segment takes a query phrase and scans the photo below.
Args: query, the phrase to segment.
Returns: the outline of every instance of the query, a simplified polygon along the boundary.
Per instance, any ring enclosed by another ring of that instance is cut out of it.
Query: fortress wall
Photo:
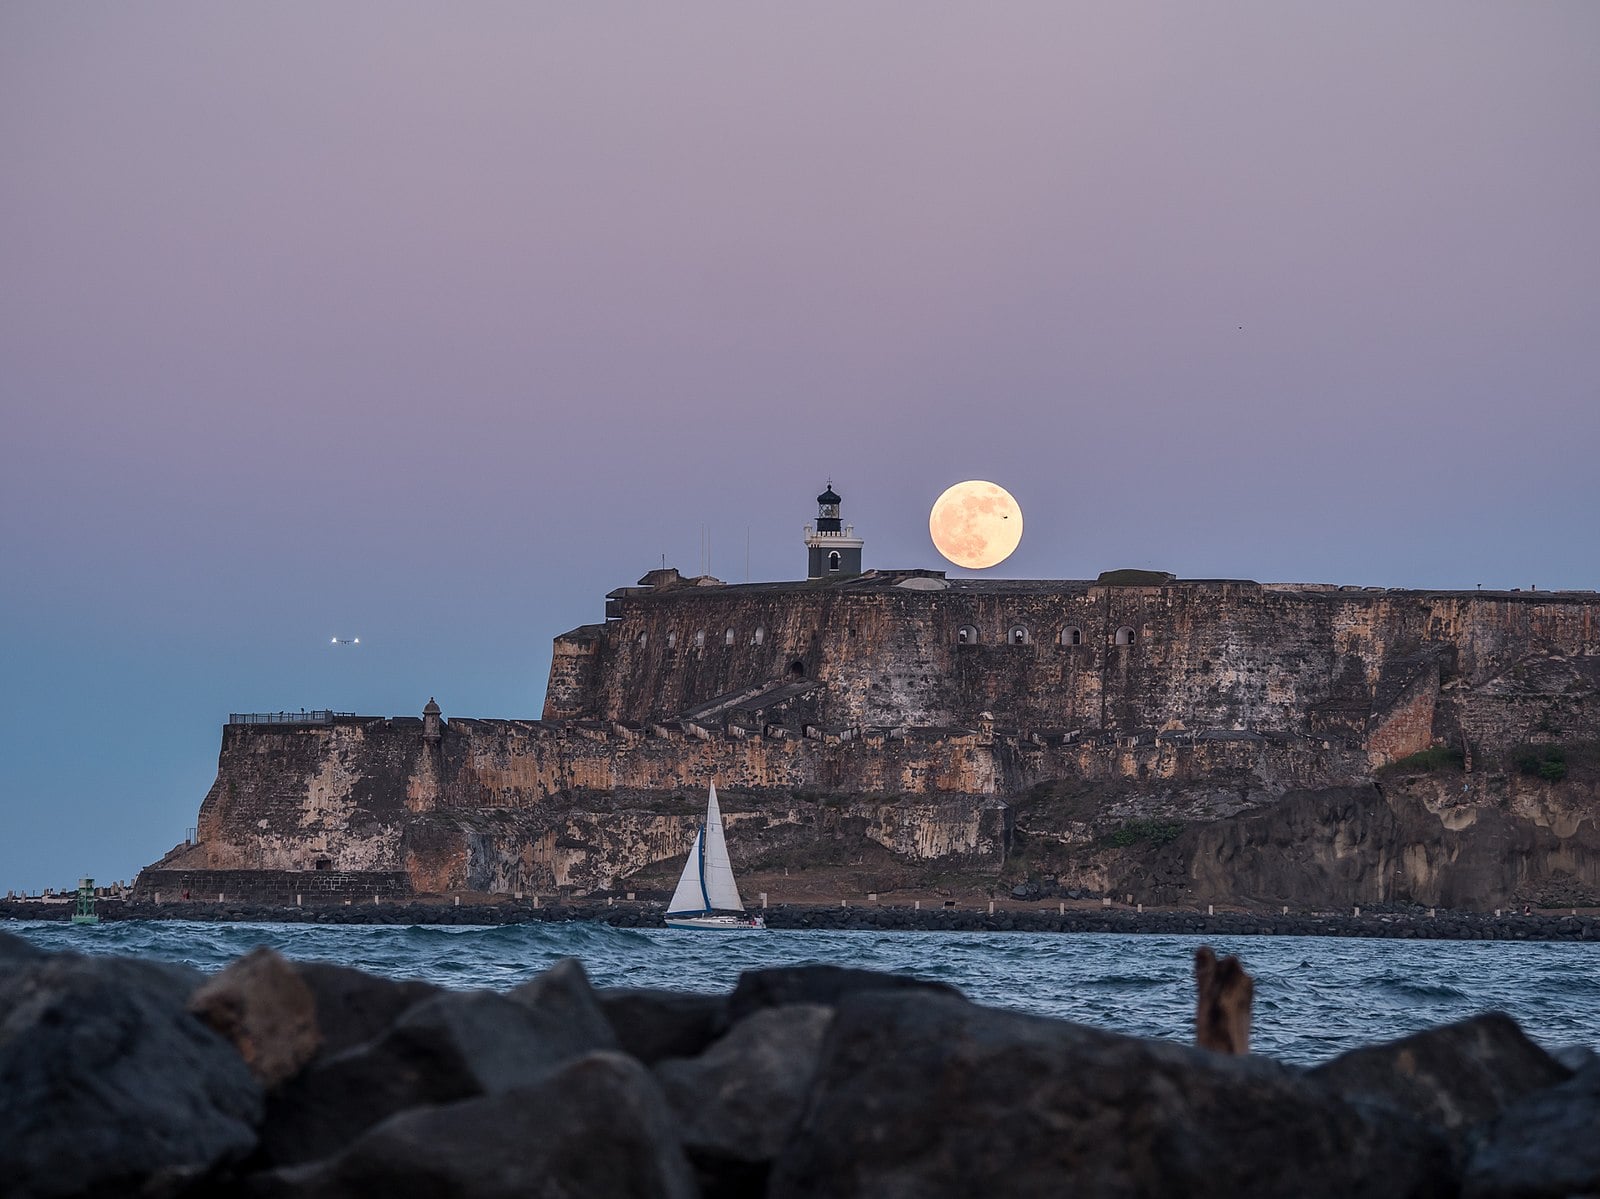
[[[565,812],[575,807],[575,796],[636,796],[646,801],[686,791],[700,796],[707,784],[787,798],[802,791],[888,796],[938,794],[992,796],[999,786],[995,760],[987,741],[976,733],[804,737],[697,736],[671,730],[668,736],[522,721],[450,720],[438,745],[428,745],[419,722],[366,719],[325,726],[226,726],[217,779],[202,805],[197,844],[164,865],[194,869],[249,870],[313,870],[320,858],[339,871],[397,870],[421,852],[417,818],[432,813],[475,813],[502,810]]]
[[[400,871],[353,872],[268,870],[170,870],[146,869],[136,880],[134,899],[182,904],[186,898],[198,902],[246,902],[281,906],[372,903],[374,897],[389,900],[409,898],[413,893],[409,878]]]
[[[975,734],[955,733],[938,737],[892,738],[882,734],[859,737],[737,737],[718,732],[705,738],[669,729],[666,737],[643,732],[520,725],[509,722],[454,722],[472,735],[450,742],[454,774],[446,789],[445,804],[457,808],[537,806],[553,796],[577,792],[656,792],[703,788],[713,781],[726,788],[760,791],[826,790],[871,794],[919,793],[930,790],[972,794],[994,794],[996,781],[992,758]]]
[[[1162,588],[1081,588],[1039,593],[828,588],[773,590],[681,588],[625,603],[622,618],[605,626],[609,667],[585,714],[598,719],[636,721],[670,715],[751,682],[782,676],[793,661],[828,686],[826,720],[837,726],[970,724],[985,709],[1003,724],[1086,729],[1157,727],[1176,719],[1201,727],[1290,727],[1283,715],[1306,695],[1327,692],[1330,669],[1328,605],[1270,596],[1250,584]],[[1083,644],[1064,647],[1059,638],[1068,625],[1081,629]],[[1013,645],[1005,639],[1015,625],[1027,629],[1029,644]],[[1135,644],[1115,646],[1116,629],[1134,628]],[[958,632],[965,625],[977,629],[977,641],[961,645]],[[763,629],[763,645],[751,645],[756,628]],[[706,631],[706,646],[694,646],[697,631]],[[731,627],[735,645],[724,644]]]
[[[589,624],[555,639],[543,718],[550,720],[575,718],[584,715],[599,685],[605,663],[603,626]]]
[[[654,885],[668,890],[703,816],[703,792],[680,799],[654,796],[655,809],[572,803],[558,810],[434,813],[416,823],[407,842],[407,868],[418,890],[437,892],[464,889],[487,891],[621,889],[636,872],[668,862],[672,869],[656,877]],[[832,842],[846,842],[856,853],[863,840],[877,843],[903,859],[919,862],[937,859],[995,860],[1005,852],[1004,806],[975,796],[844,800],[818,793],[813,799],[777,794],[752,803],[749,794],[720,789],[734,867],[741,872],[785,854]]]
[[[838,598],[830,589],[797,586],[785,589],[681,587],[620,602],[624,616],[604,626],[606,668],[584,700],[584,717],[631,722],[679,712],[715,696],[757,680],[781,677],[793,661],[801,661],[808,676],[816,678],[822,658],[820,647],[836,615],[827,602]],[[564,698],[561,705],[546,704],[546,716],[553,716],[558,706],[578,707],[576,699]],[[728,629],[734,630],[734,645],[725,644]],[[696,634],[702,634],[704,645],[695,645]],[[762,644],[753,643],[759,628]]]
[[[1397,703],[1419,712],[1412,686],[1429,662],[1442,673],[1441,686],[1466,689],[1440,702],[1432,731],[1409,729],[1404,744],[1489,734],[1508,693],[1553,697],[1551,680],[1529,682],[1530,661],[1554,657],[1574,662],[1568,692],[1594,688],[1597,600],[1593,597],[1285,589],[1242,582],[1194,582],[1152,587],[1109,587],[1070,583],[915,591],[893,586],[681,587],[619,600],[619,617],[600,627],[604,664],[585,700],[566,692],[559,708],[599,720],[643,721],[671,716],[728,691],[781,676],[793,661],[825,685],[823,720],[832,726],[971,725],[986,710],[1004,727],[1126,731],[1145,729],[1243,729],[1359,741],[1385,722]],[[1082,630],[1082,645],[1061,645],[1061,633],[1068,625]],[[1027,645],[1008,644],[1007,633],[1017,625],[1027,630]],[[1481,697],[1497,715],[1476,718],[1471,710]],[[1134,629],[1133,645],[1116,645],[1116,630]],[[977,629],[976,642],[960,644],[962,626]]]
[[[865,834],[904,853],[973,852],[977,833],[942,816],[920,833],[903,803],[923,796],[935,803],[957,798],[970,810],[983,797],[1004,797],[1057,778],[1169,784],[1249,780],[1297,787],[1344,779],[1357,772],[1311,743],[1145,736],[1083,743],[1043,742],[979,730],[872,730],[840,736],[647,735],[636,731],[512,721],[451,720],[437,746],[426,743],[419,722],[372,719],[320,727],[228,726],[217,780],[204,802],[199,843],[163,865],[173,868],[239,870],[315,870],[320,859],[336,871],[418,870],[462,884],[469,867],[455,833],[446,835],[439,861],[429,848],[427,815],[455,821],[509,811],[536,819],[537,859],[559,874],[561,821],[585,810],[658,809],[665,796],[699,797],[713,779],[725,790],[760,797],[763,811],[781,812],[801,797],[836,796],[862,806]],[[585,845],[608,839],[604,830],[585,833]],[[653,852],[643,836],[631,856]],[[677,830],[662,827],[653,834],[672,839]],[[515,825],[523,837],[534,825]]]
[[[349,871],[386,871],[399,869],[399,846],[404,816],[405,779],[414,771],[423,751],[419,721],[409,721],[388,736],[368,737],[372,725],[382,730],[387,722],[377,720],[314,726],[225,726],[216,780],[202,803],[196,830],[211,869],[312,870],[315,858],[323,855]]]

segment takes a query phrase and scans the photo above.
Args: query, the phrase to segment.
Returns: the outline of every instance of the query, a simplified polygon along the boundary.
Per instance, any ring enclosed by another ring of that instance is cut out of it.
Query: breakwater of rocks
[[[1218,936],[1262,935],[1360,937],[1439,940],[1600,941],[1600,917],[1547,911],[1493,913],[1437,911],[1396,906],[1343,913],[1202,912],[1174,909],[1139,911],[1124,907],[1047,910],[1019,908],[914,908],[884,905],[821,906],[776,905],[762,912],[770,929],[981,932],[1143,933]],[[102,902],[98,908],[102,920],[185,920],[379,925],[494,925],[573,920],[592,921],[625,928],[663,928],[662,905],[625,902],[606,904],[522,900],[493,903],[375,903],[297,907],[191,901],[157,904],[145,901]],[[71,905],[0,900],[0,919],[67,919]]]
[[[1600,1059],[1587,1049],[1546,1053],[1503,1014],[1490,1014],[1349,1052],[1309,1069],[980,1006],[945,984],[832,966],[788,966],[747,972],[723,995],[594,986],[573,958],[502,991],[456,991],[253,950],[216,974],[139,959],[47,952],[0,931],[0,1178],[15,1199],[141,1195],[149,1199],[263,1199],[560,1196],[751,1199],[1008,1196],[1375,1197],[1503,1199],[1600,1191]]]

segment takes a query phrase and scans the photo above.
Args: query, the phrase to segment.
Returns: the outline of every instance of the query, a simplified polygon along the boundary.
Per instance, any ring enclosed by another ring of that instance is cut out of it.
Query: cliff
[[[169,854],[140,884],[175,886],[183,871],[401,872],[416,891],[596,891],[657,874],[691,842],[708,781],[718,781],[736,868],[884,862],[884,888],[937,876],[1009,886],[1027,879],[1161,902],[1249,901],[1313,906],[1387,901],[1456,906],[1593,902],[1600,894],[1600,838],[1595,829],[1600,666],[1594,593],[1445,593],[1208,581],[954,581],[929,571],[883,572],[808,583],[731,586],[661,570],[607,597],[606,621],[557,637],[542,721],[445,719],[432,704],[422,719],[323,715],[297,723],[229,723],[215,783],[200,808],[197,842]]]

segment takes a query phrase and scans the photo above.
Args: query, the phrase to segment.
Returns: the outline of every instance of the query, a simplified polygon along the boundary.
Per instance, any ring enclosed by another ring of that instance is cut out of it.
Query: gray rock
[[[1264,1059],[1220,1055],[1173,1043],[1128,1037],[1065,1022],[988,1009],[926,992],[861,992],[840,1003],[802,1121],[774,1167],[767,1194],[774,1199],[827,1195],[835,1199],[925,1199],[992,1194],[1020,1198],[1066,1195],[1230,1197],[1414,1197],[1450,1195],[1457,1183],[1444,1137],[1419,1123],[1352,1105],[1295,1070]]]
[[[401,1113],[370,1130],[334,1160],[281,1169],[246,1181],[244,1191],[255,1199],[440,1199],[606,1199],[698,1199],[693,1174],[676,1140],[665,1102],[649,1073],[639,1063],[619,1053],[598,1052],[570,1061],[528,1088]]]
[[[828,965],[801,965],[743,972],[728,1002],[728,1020],[735,1023],[763,1008],[802,1003],[836,1005],[846,996],[869,990],[913,990],[934,992],[960,998],[960,992],[947,984],[919,979],[910,976]]]
[[[1572,1072],[1527,1038],[1509,1015],[1493,1012],[1379,1045],[1353,1050],[1311,1070],[1310,1077],[1352,1100],[1377,1102],[1456,1132],[1497,1117],[1508,1105],[1526,1095],[1569,1079]]]
[[[0,962],[10,963],[37,959],[46,956],[45,952],[23,938],[0,930]]]
[[[819,1005],[788,1005],[754,1013],[697,1058],[664,1060],[654,1070],[672,1109],[680,1139],[707,1184],[707,1192],[751,1189],[784,1146],[798,1120],[816,1070],[820,1048],[833,1018],[833,1009]],[[758,1172],[747,1167],[760,1164]]]
[[[692,1057],[701,1053],[726,1030],[726,996],[641,988],[607,988],[596,992],[602,1010],[610,1023],[623,1050],[649,1066],[669,1057]]]
[[[331,1155],[372,1125],[406,1108],[502,1092],[531,1083],[562,1062],[596,1049],[615,1049],[615,1037],[596,1007],[591,1015],[570,1003],[570,988],[558,988],[556,998],[547,1007],[488,991],[440,993],[408,1008],[384,1033],[337,1056],[316,1062],[271,1097],[261,1134],[263,1163],[293,1164]]]
[[[1463,1192],[1464,1199],[1562,1199],[1567,1196],[1600,1194],[1600,1070],[1600,1065],[1591,1064],[1565,1083],[1532,1093],[1506,1109],[1488,1129],[1468,1164]]]
[[[579,1046],[577,1052],[619,1048],[616,1036],[580,961],[574,958],[566,958],[507,993],[508,998],[524,1006],[534,1013],[553,1041],[570,1041]]]
[[[440,993],[440,988],[420,980],[394,981],[366,974],[358,970],[325,962],[292,962],[292,967],[311,991],[315,1002],[317,1023],[322,1040],[318,1057],[332,1057],[381,1034],[405,1011],[422,1000]]]
[[[266,946],[259,946],[205,981],[189,998],[188,1009],[232,1044],[254,1076],[266,1087],[276,1086],[296,1073],[315,1056],[320,1042],[314,996],[300,976],[283,957]]]
[[[0,975],[0,1186],[11,1199],[51,1196],[122,1195],[134,1192],[152,1176],[196,1174],[219,1162],[242,1157],[254,1148],[263,1092],[234,1048],[186,1010],[187,997],[204,976],[187,968],[119,958],[62,954],[9,962]]]
[[[1590,1046],[1579,1044],[1571,1044],[1554,1048],[1550,1052],[1552,1057],[1566,1068],[1576,1073],[1600,1062],[1600,1056]]]

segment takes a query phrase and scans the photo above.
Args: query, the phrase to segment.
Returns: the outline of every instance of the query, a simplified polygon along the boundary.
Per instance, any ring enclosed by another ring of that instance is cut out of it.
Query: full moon
[[[998,484],[980,480],[970,480],[953,485],[943,492],[934,504],[929,517],[930,536],[937,550],[953,564],[971,569],[986,569],[1003,561],[1018,547],[1023,531],[1022,513],[1014,497]]]

